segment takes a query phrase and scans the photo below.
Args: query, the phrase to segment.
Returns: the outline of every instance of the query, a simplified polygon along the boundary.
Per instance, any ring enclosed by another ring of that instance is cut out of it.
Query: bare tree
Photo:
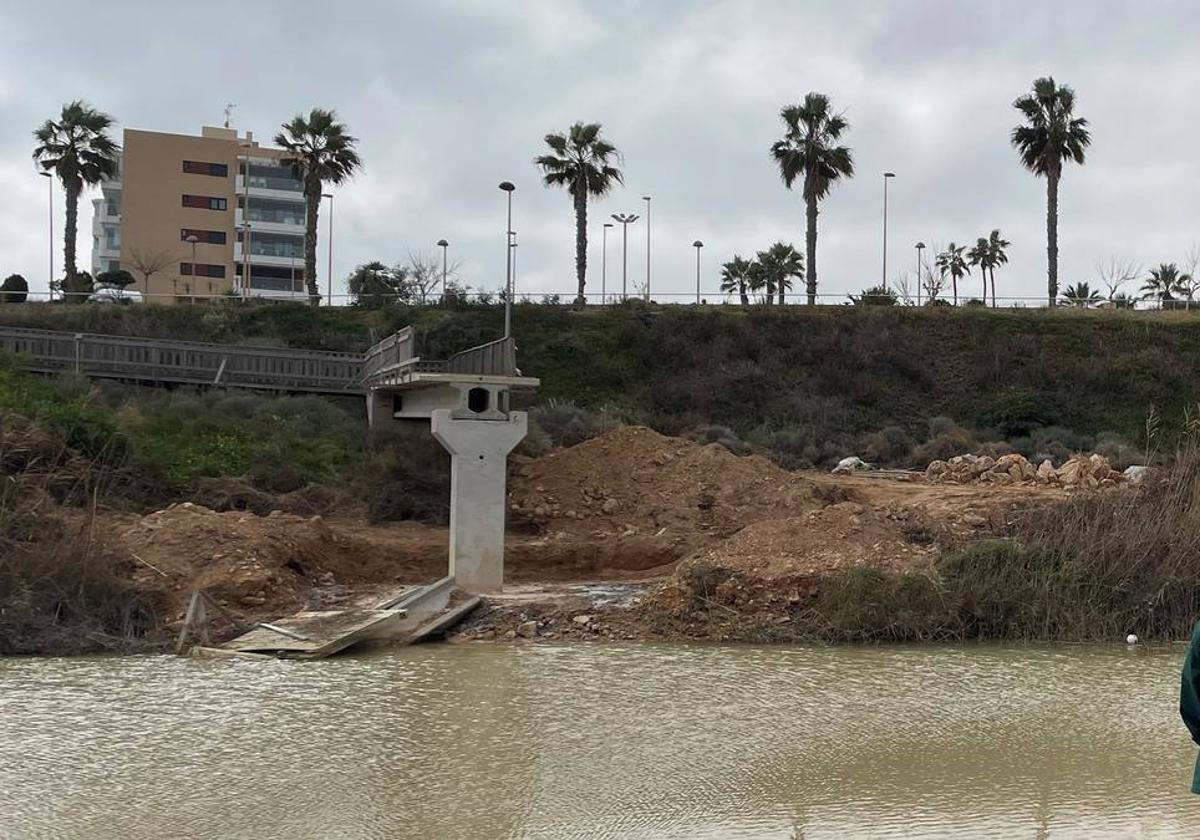
[[[901,302],[906,306],[912,305],[914,295],[913,291],[914,285],[913,278],[909,272],[903,271],[898,274],[895,284],[895,290]],[[919,282],[919,276],[916,281]]]
[[[1113,255],[1104,260],[1098,260],[1096,267],[1096,272],[1101,282],[1108,289],[1107,300],[1113,301],[1119,292],[1122,286],[1137,279],[1141,271],[1140,266],[1131,260]]]
[[[175,255],[166,249],[156,250],[149,250],[138,247],[131,247],[129,251],[128,266],[142,275],[143,283],[143,294],[149,297],[149,280],[151,276],[162,271],[175,262]]]
[[[935,272],[933,265],[926,265],[926,275],[922,284],[927,296],[927,305],[934,305],[945,286],[946,282],[946,275],[939,271]]]
[[[409,256],[406,281],[418,303],[426,304],[431,296],[437,298],[436,290],[444,283],[442,291],[445,291],[445,286],[457,286],[459,262],[445,264],[436,256],[410,251]]]

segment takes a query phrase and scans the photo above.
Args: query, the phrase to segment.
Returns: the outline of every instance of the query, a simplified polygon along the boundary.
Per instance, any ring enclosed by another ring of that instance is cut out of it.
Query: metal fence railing
[[[204,343],[17,328],[0,326],[0,349],[21,356],[29,369],[39,372],[71,372],[92,377],[303,392],[334,393],[361,393],[363,357],[359,354]]]

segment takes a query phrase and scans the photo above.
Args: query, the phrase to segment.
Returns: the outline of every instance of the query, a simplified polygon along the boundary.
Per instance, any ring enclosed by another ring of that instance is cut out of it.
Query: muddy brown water
[[[149,838],[733,838],[1200,837],[1200,798],[1187,793],[1195,751],[1176,718],[1179,648],[1053,647],[762,648],[707,646],[458,646],[434,645],[309,663],[198,661],[168,657],[0,660],[0,837],[10,840],[70,837],[121,840]]]

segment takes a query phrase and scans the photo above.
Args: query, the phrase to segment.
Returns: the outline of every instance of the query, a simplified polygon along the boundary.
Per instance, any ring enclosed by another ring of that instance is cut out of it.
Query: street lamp
[[[919,241],[915,246],[917,253],[917,305],[920,306],[921,300],[921,280],[922,258],[922,250],[926,247],[924,243]]]
[[[883,250],[882,269],[881,288],[886,288],[887,283],[887,207],[888,181],[896,175],[891,172],[884,172],[883,177]]]
[[[635,214],[613,214],[612,218],[623,227],[622,281],[622,301],[627,300],[627,228],[628,224],[636,222],[639,217]]]
[[[606,304],[606,268],[607,246],[607,230],[615,226],[612,223],[606,222],[603,225],[602,241],[603,239],[602,254],[602,288],[601,305]]]
[[[646,210],[645,214],[646,222],[646,269],[645,292],[645,298],[646,302],[650,301],[651,264],[650,255],[650,208],[651,196],[642,196],[642,200],[646,202]]]
[[[701,249],[704,247],[702,241],[697,240],[693,242],[693,246],[696,250],[696,302],[698,306],[701,301]]]
[[[334,196],[330,193],[322,193],[322,197],[329,199],[328,242],[327,247],[328,305],[333,306],[333,224]],[[317,294],[319,299],[319,288]]]
[[[185,241],[191,245],[192,256],[191,271],[193,277],[197,276],[196,267],[196,246],[199,240],[195,234],[189,234]],[[148,281],[146,290],[147,296],[149,296]]]
[[[511,332],[512,296],[513,292],[512,281],[512,267],[513,253],[511,245],[513,240],[512,219],[512,194],[515,189],[515,185],[508,181],[503,181],[497,187],[507,194],[506,260],[506,285],[504,323],[504,338],[511,338]]]
[[[441,295],[444,302],[444,300],[446,290],[447,268],[447,251],[449,243],[444,239],[439,239],[436,245],[442,248],[443,252],[443,261],[442,284]]]
[[[49,235],[48,239],[49,245],[49,265],[48,294],[50,299],[53,300],[54,264],[54,245],[53,222],[53,177],[51,173],[46,171],[39,171],[39,175],[48,179],[48,209]]]

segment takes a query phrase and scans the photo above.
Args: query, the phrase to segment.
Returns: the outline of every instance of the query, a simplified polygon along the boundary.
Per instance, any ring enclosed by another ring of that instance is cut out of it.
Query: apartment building
[[[202,127],[199,137],[130,129],[124,130],[121,166],[116,180],[101,183],[101,197],[94,201],[92,274],[124,267],[137,279],[135,288],[156,303],[227,294],[276,298],[304,298],[303,248],[305,208],[301,184],[280,161],[283,151],[258,145],[249,131],[242,137],[232,128]]]

